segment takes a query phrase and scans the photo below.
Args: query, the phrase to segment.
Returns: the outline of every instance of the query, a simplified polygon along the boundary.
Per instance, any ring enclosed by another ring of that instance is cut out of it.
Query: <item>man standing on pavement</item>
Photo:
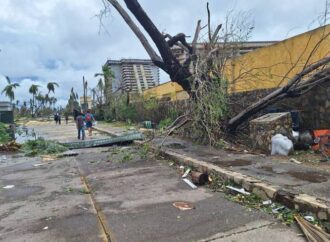
[[[84,117],[82,113],[80,111],[78,115],[76,118],[76,125],[78,132],[78,139],[80,139],[80,136],[83,141],[85,138],[84,122]]]
[[[89,135],[90,136],[92,136],[92,129],[93,123],[95,120],[94,116],[92,114],[90,109],[88,109],[86,114],[85,115],[86,128],[88,129]]]

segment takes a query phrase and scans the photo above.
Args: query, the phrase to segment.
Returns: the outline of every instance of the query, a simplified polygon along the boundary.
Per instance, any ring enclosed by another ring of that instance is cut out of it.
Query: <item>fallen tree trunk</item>
[[[317,85],[330,81],[330,67],[325,66],[330,63],[330,57],[326,57],[318,62],[306,67],[298,74],[291,79],[288,84],[272,92],[263,98],[254,103],[235,116],[229,120],[228,125],[228,131],[232,133],[236,131],[237,127],[254,115],[261,111],[270,105],[275,103],[285,98],[290,97],[297,97],[305,93]],[[310,78],[306,76],[311,75]]]

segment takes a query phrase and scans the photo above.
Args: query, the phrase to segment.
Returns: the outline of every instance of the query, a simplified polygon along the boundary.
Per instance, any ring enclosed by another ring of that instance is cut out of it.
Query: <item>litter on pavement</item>
[[[189,167],[182,176],[182,178],[186,178],[189,173],[191,170]]]
[[[191,181],[186,178],[184,178],[183,181],[187,184],[193,189],[196,189],[198,187],[191,182]]]
[[[312,216],[304,216],[304,219],[310,222],[314,222],[315,220],[316,219]]]
[[[244,195],[250,195],[250,193],[245,191],[245,189],[244,188],[240,188],[240,189],[235,187],[229,186],[229,185],[225,187],[227,188],[238,193],[240,193]]]
[[[5,189],[11,189],[15,187],[14,185],[8,185],[3,187]]]
[[[263,201],[262,204],[263,205],[271,205],[272,203],[272,201],[270,200],[265,200],[267,201]]]
[[[185,202],[175,202],[174,201],[173,206],[183,211],[194,209],[194,206],[192,204]]]

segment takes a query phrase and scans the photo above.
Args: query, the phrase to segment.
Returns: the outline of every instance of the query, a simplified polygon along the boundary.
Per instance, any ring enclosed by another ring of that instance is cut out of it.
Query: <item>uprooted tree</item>
[[[224,68],[227,58],[231,58],[227,51],[233,49],[233,43],[247,40],[253,28],[252,24],[247,24],[236,19],[230,23],[226,22],[223,27],[220,23],[213,31],[210,25],[210,12],[207,4],[208,16],[208,24],[202,28],[200,19],[198,20],[196,30],[192,41],[189,44],[184,33],[179,33],[173,36],[160,32],[153,22],[149,17],[137,0],[123,0],[127,8],[134,16],[139,23],[147,33],[156,46],[157,51],[153,49],[145,35],[123,7],[117,0],[104,0],[105,7],[105,11],[109,10],[109,3],[115,8],[138,38],[147,52],[154,64],[169,74],[171,80],[180,84],[185,91],[187,91],[196,105],[197,114],[193,114],[192,120],[200,125],[209,136],[211,142],[215,137],[211,138],[211,133],[227,131],[234,133],[239,126],[257,113],[261,111],[268,106],[286,97],[296,97],[305,93],[315,86],[323,83],[329,81],[329,67],[330,57],[323,59],[316,63],[310,63],[305,65],[301,72],[288,81],[286,85],[274,91],[231,118],[226,117],[227,112],[225,103],[227,102],[227,85],[224,75]],[[199,54],[197,47],[201,31],[206,28],[207,30],[207,40],[203,52]],[[185,54],[185,60],[178,60],[172,50],[173,46],[180,47]],[[235,26],[239,26],[239,31],[234,33],[229,31],[234,31]],[[217,88],[217,92],[213,91]]]

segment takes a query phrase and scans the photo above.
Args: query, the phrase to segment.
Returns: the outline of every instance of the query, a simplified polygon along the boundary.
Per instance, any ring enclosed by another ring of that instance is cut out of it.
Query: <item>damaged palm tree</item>
[[[243,123],[247,121],[254,115],[270,105],[284,98],[302,95],[314,87],[329,80],[328,58],[304,67],[301,72],[294,77],[286,84],[247,108],[238,114],[230,118],[228,110],[228,101],[227,82],[224,73],[227,59],[234,56],[239,44],[248,39],[253,28],[253,24],[240,16],[233,16],[230,22],[228,17],[223,25],[218,25],[213,32],[211,28],[210,11],[207,4],[208,22],[203,28],[199,19],[192,42],[188,43],[185,33],[179,33],[173,36],[169,34],[161,33],[149,17],[137,0],[123,0],[127,8],[134,16],[156,46],[157,51],[153,48],[144,34],[122,6],[117,0],[104,0],[105,12],[109,11],[109,3],[116,9],[143,45],[154,64],[169,74],[171,80],[178,83],[192,97],[192,111],[188,115],[184,115],[172,125],[170,131],[173,132],[173,128],[184,125],[187,120],[192,120],[194,127],[202,133],[207,135],[210,144],[215,144],[223,132],[235,133],[236,129]],[[200,32],[206,28],[207,40],[204,40],[202,51],[198,50],[197,46],[201,41],[200,36],[205,36]],[[173,52],[173,47],[180,48],[184,55],[185,59],[178,59]]]

